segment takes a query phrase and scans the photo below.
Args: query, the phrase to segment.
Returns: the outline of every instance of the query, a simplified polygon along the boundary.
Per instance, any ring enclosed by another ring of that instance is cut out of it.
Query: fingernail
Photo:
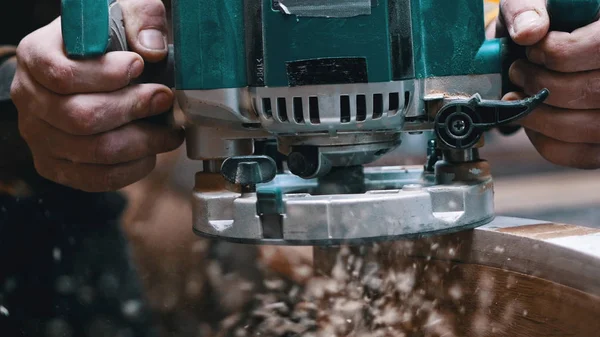
[[[524,87],[525,81],[525,79],[522,68],[518,63],[516,63],[510,68],[509,72],[509,76],[512,82],[516,85],[520,87]]]
[[[163,92],[159,92],[152,97],[151,102],[151,107],[152,111],[154,114],[158,114],[166,111],[170,108],[172,101],[169,95]]]
[[[142,74],[144,67],[144,66],[143,62],[139,60],[135,60],[130,67],[129,71],[129,75],[131,79],[137,78],[138,77]]]
[[[519,34],[526,31],[539,25],[539,21],[541,17],[536,10],[530,10],[522,13],[518,15],[515,19],[513,23],[513,30],[514,34]]]
[[[148,49],[155,50],[162,50],[166,49],[165,37],[161,31],[154,29],[147,29],[141,31],[138,36],[141,45]]]

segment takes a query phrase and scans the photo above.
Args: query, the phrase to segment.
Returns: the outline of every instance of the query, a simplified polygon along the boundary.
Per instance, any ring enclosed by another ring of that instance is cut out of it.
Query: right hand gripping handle
[[[547,9],[550,19],[550,31],[554,31],[571,32],[579,28],[585,27],[597,20],[600,12],[600,0],[547,0]],[[517,44],[510,39],[504,49],[503,60],[503,94],[521,90],[510,82],[508,72],[513,63],[519,59],[526,59],[526,48]]]

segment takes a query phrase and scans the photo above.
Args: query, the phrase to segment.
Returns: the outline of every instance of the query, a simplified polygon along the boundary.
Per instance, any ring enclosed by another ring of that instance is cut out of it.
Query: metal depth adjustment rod
[[[149,81],[168,76],[175,62],[174,85],[180,105],[187,118],[186,130],[188,157],[204,162],[204,170],[197,173],[193,196],[194,230],[198,235],[245,243],[301,245],[328,245],[419,236],[470,229],[487,223],[494,218],[493,183],[488,163],[477,155],[486,131],[522,119],[549,96],[547,89],[523,101],[509,102],[499,101],[503,94],[511,90],[507,74],[509,66],[523,51],[506,39],[484,39],[483,1],[457,0],[440,2],[432,0],[247,0],[177,0],[172,7],[174,45],[168,61],[151,69],[162,76],[148,76]],[[127,46],[110,41],[125,41],[116,3],[109,8],[93,0],[63,0],[63,34],[67,51],[71,57],[91,57]],[[428,156],[424,167],[366,167],[399,146],[404,135],[432,130],[435,136],[427,145]],[[600,7],[600,0],[552,0],[547,2],[554,30],[570,31],[595,21]]]

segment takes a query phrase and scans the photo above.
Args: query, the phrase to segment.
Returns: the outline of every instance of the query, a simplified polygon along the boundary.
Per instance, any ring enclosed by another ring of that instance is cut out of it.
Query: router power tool
[[[187,120],[186,131],[187,152],[190,159],[203,161],[203,171],[197,174],[193,192],[194,232],[204,236],[245,243],[300,245],[331,245],[393,239],[459,231],[486,224],[494,218],[493,181],[488,163],[477,154],[487,130],[512,123],[530,113],[550,95],[547,90],[521,101],[501,101],[503,95],[511,90],[507,74],[510,65],[524,51],[507,39],[485,39],[484,4],[479,0],[172,0],[173,43],[168,60],[150,66],[144,81],[160,81],[173,87]],[[73,58],[87,58],[118,50],[128,50],[118,2],[103,0],[62,0],[62,30],[67,54]],[[548,4],[553,30],[571,31],[594,21],[599,11],[600,0],[549,0]],[[373,167],[367,166],[401,145],[404,136],[429,131],[434,137],[426,144],[428,155],[422,167]]]

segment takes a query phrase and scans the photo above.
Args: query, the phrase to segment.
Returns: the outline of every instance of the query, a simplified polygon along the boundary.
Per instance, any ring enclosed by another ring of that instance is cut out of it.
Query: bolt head
[[[466,127],[466,123],[464,120],[460,119],[459,120],[455,120],[452,125],[453,131],[460,133],[464,132],[464,131]]]

